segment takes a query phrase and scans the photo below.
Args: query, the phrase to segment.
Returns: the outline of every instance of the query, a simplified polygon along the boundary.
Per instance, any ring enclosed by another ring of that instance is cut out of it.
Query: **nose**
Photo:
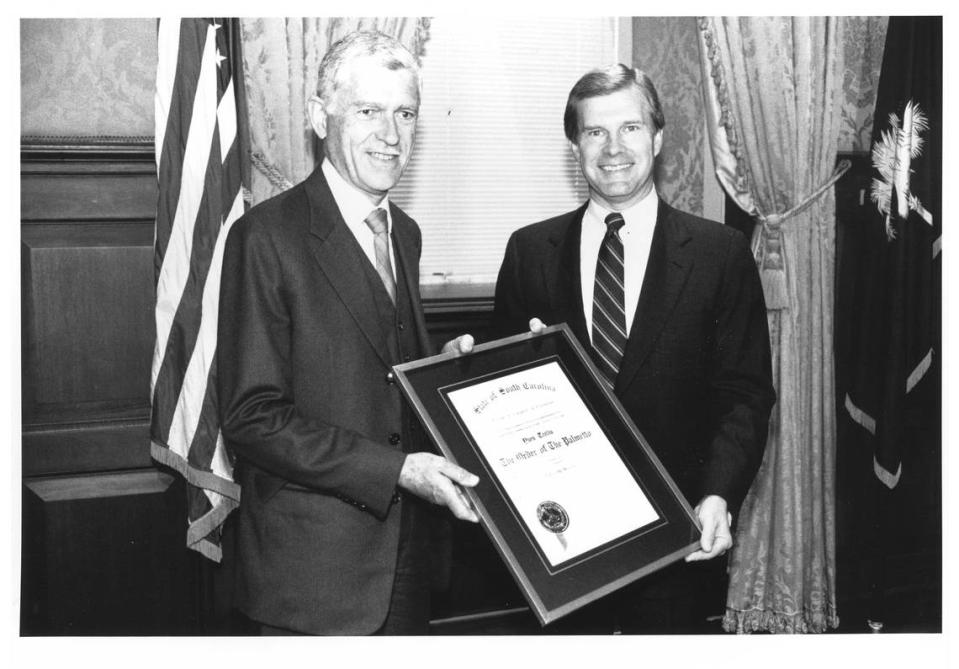
[[[609,155],[616,155],[622,151],[622,138],[616,133],[611,133],[605,146],[605,152]]]
[[[399,136],[397,123],[393,114],[383,114],[383,120],[378,129],[377,135],[380,140],[389,145],[396,145],[399,141]]]

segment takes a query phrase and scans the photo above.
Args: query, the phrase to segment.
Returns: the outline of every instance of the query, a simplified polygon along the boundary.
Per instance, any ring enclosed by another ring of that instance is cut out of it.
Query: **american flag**
[[[160,19],[158,31],[158,58],[156,99],[156,155],[159,192],[155,237],[156,305],[156,336],[151,379],[151,455],[155,460],[178,471],[187,481],[188,501],[187,546],[218,562],[222,558],[221,535],[223,522],[239,502],[239,488],[232,478],[232,463],[220,433],[215,390],[218,299],[223,250],[229,228],[243,213],[240,157],[237,136],[237,107],[230,61],[229,19]]]

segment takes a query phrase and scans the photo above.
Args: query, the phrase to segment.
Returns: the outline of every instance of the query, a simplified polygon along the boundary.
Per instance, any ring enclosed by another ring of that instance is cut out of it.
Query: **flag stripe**
[[[876,430],[876,420],[854,404],[848,393],[845,397],[845,407],[851,418],[858,424],[875,436]]]
[[[190,118],[193,112],[193,93],[196,89],[200,71],[201,39],[205,39],[205,27],[201,38],[197,21],[161,20],[158,35],[158,52],[170,56],[158,58],[158,90],[155,100],[156,114],[156,135],[158,180],[164,185],[159,194],[156,231],[156,277],[160,274],[160,263],[165,255],[171,232],[179,198],[181,172]],[[168,80],[172,74],[173,81]]]
[[[157,272],[156,339],[151,377],[153,415],[151,419],[151,454],[156,460],[177,470],[187,480],[188,546],[219,562],[222,523],[239,502],[240,490],[232,479],[232,464],[219,428],[216,388],[216,341],[222,256],[228,231],[243,212],[235,94],[228,56],[227,24],[201,19],[160,22],[157,80],[157,171],[160,190],[155,251]]]
[[[155,98],[155,138],[156,146],[165,148],[166,127],[169,119],[172,106],[179,103],[179,99],[174,99],[174,89],[176,82],[184,77],[183,73],[177,78],[177,71],[182,59],[171,62],[170,59],[159,58],[157,69],[157,88]],[[162,53],[171,49],[170,44],[179,45],[180,26],[178,22],[168,21],[160,21],[158,25],[158,52]],[[162,160],[158,159],[158,178]],[[161,154],[167,151],[163,148]]]
[[[194,379],[197,373],[204,379],[210,362],[203,357],[206,351],[196,352],[197,339],[204,322],[215,331],[216,308],[207,311],[213,318],[204,319],[203,295],[210,287],[208,272],[216,257],[215,247],[220,230],[220,208],[221,168],[218,148],[214,145],[208,153],[209,159],[198,214],[193,226],[190,247],[192,255],[187,262],[171,262],[171,251],[164,262],[164,267],[176,264],[185,266],[184,276],[185,284],[180,288],[178,305],[166,339],[167,348],[157,372],[156,386],[171,389],[179,388],[179,397],[173,405],[169,400],[178,395],[167,396],[164,402],[154,401],[154,408],[159,421],[172,424],[167,439],[169,446],[185,456],[192,439],[198,417],[192,409],[201,406],[204,391]],[[196,365],[202,365],[202,371],[193,373],[188,384],[185,378]],[[174,406],[176,413],[168,419],[169,412]],[[158,344],[160,339],[160,324],[158,319]],[[213,290],[218,291],[218,286],[212,286]],[[158,289],[158,312],[160,307]],[[185,409],[187,413],[178,416]]]
[[[223,450],[222,442],[217,435],[219,427],[215,391],[217,317],[219,309],[219,287],[225,241],[232,225],[243,213],[243,203],[236,136],[235,109],[232,103],[232,85],[228,85],[229,94],[224,97],[228,104],[220,104],[217,117],[226,121],[220,125],[220,140],[228,142],[227,159],[223,163],[223,181],[221,210],[228,212],[216,240],[203,291],[202,314],[211,316],[200,319],[198,340],[183,382],[184,390],[180,397],[179,411],[191,416],[187,423],[197,425],[190,442],[190,462],[211,466],[216,463],[222,475],[226,473],[223,462],[216,457],[217,449]],[[202,394],[202,407],[194,422],[189,409],[197,406],[195,398],[193,404],[185,404],[183,399],[189,395],[194,398]],[[232,192],[232,201],[227,200]],[[215,152],[211,152],[211,162]]]
[[[908,377],[906,383],[906,393],[910,393],[924,376],[931,366],[933,355],[933,351],[931,348],[919,363],[913,370]]]
[[[210,27],[202,55],[202,64],[187,136],[180,181],[180,191],[168,245],[162,264],[157,287],[157,352],[165,352],[169,333],[189,275],[193,243],[193,229],[204,198],[211,147],[216,126],[216,87],[215,41],[208,38],[214,29]],[[155,363],[152,378],[155,385],[159,369]],[[154,359],[157,364],[163,358],[159,356]]]
[[[880,465],[878,459],[874,458],[874,473],[879,480],[890,489],[894,489],[898,485],[902,472],[902,466],[900,461],[898,464],[896,474],[892,474],[892,473]]]

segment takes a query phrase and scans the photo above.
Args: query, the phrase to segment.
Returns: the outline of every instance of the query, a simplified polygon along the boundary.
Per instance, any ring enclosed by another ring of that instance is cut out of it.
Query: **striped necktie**
[[[375,235],[374,244],[376,263],[376,269],[392,302],[396,304],[396,288],[389,251],[389,235],[387,229],[387,212],[382,208],[377,207],[363,220],[370,228]]]
[[[624,270],[624,247],[618,233],[625,223],[622,215],[616,211],[606,217],[607,232],[605,236],[597,258],[596,273],[593,297],[592,328],[592,344],[599,356],[599,367],[612,389],[616,379],[627,341],[625,307]]]

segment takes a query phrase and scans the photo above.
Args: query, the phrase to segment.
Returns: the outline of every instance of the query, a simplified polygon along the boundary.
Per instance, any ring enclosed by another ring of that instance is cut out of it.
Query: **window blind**
[[[608,17],[553,17],[549,18],[437,17],[432,22],[422,67],[423,90],[415,149],[402,181],[391,191],[391,198],[418,221],[423,233],[423,251],[420,268],[423,284],[484,284],[494,282],[510,232],[520,227],[571,210],[586,200],[586,188],[563,133],[562,118],[568,91],[586,70],[615,61],[616,19]]]

